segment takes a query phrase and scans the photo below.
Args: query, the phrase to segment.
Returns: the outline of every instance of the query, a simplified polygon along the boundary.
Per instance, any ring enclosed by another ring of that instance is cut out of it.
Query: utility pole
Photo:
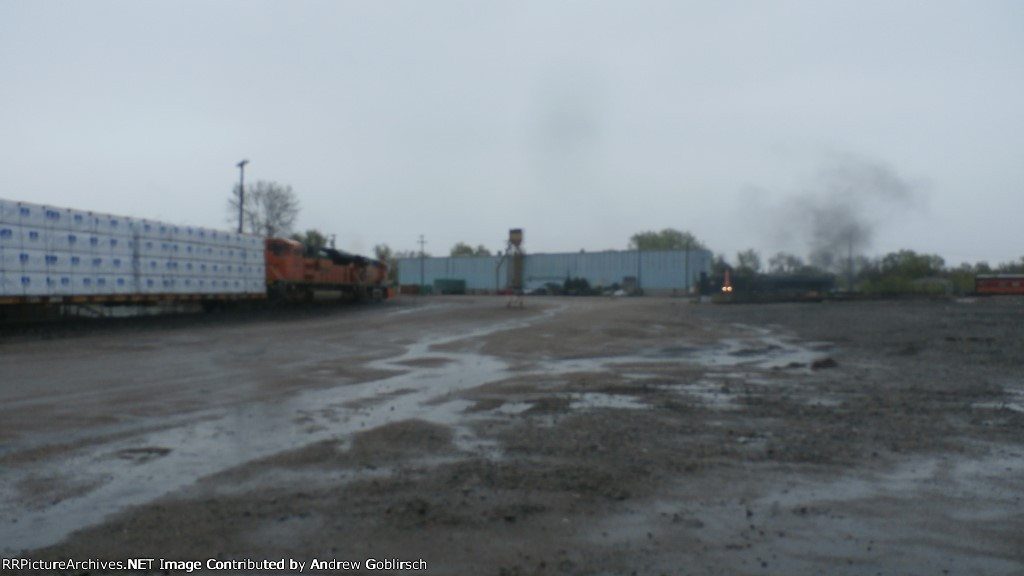
[[[642,280],[642,252],[639,241],[637,244],[637,284],[636,289],[639,295],[643,295]]]
[[[847,290],[852,293],[854,289],[854,274],[853,251],[853,232],[851,232],[849,236],[848,243],[847,282]]]
[[[685,290],[686,296],[690,296],[691,291],[690,260],[691,240],[688,236],[686,240],[685,265]]]
[[[421,274],[420,291],[421,296],[425,291],[425,282],[424,265],[425,259],[424,246],[426,242],[423,235],[421,234],[419,239],[420,251]]]
[[[237,164],[240,170],[240,180],[238,196],[239,196],[239,211],[238,232],[240,235],[243,231],[243,221],[244,199],[244,171],[245,165],[250,161],[244,159]]]

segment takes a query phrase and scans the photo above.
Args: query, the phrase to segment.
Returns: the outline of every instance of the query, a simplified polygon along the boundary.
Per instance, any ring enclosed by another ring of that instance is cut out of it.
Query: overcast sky
[[[501,249],[510,227],[523,227],[528,252],[623,249],[634,232],[671,227],[690,231],[731,260],[739,249],[809,253],[837,211],[864,233],[858,249],[873,255],[904,248],[943,255],[948,262],[1013,260],[1024,255],[1024,2],[1010,1],[581,1],[92,1],[0,0],[0,197],[229,229],[225,203],[238,179],[237,161],[247,158],[246,181],[269,180],[292,186],[303,204],[298,226],[336,234],[340,248],[369,253],[377,242],[410,251],[423,233],[428,253],[445,254],[458,241]]]

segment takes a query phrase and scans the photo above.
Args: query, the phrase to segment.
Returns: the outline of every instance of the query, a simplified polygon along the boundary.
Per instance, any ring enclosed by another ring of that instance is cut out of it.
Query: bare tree
[[[298,199],[290,186],[286,186],[273,182],[259,181],[246,187],[243,210],[243,228],[245,232],[266,237],[274,237],[285,236],[291,232],[297,217],[300,207]],[[228,201],[229,221],[237,217],[239,207],[238,190],[236,185],[235,193]]]
[[[394,258],[392,249],[386,244],[378,244],[374,246],[375,258],[381,262],[390,263]]]
[[[388,244],[378,244],[374,246],[375,258],[379,261],[385,263],[388,267],[388,281],[396,284],[398,280],[398,261],[395,254]]]

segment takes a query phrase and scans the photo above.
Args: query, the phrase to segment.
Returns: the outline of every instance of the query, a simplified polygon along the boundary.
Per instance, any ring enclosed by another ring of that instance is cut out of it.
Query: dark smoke
[[[798,217],[798,224],[807,241],[809,263],[824,269],[837,272],[844,271],[850,255],[859,255],[871,248],[876,230],[893,219],[905,214],[917,204],[919,187],[908,181],[886,164],[861,157],[846,155],[834,159],[823,169],[805,192],[791,200],[789,213]]]

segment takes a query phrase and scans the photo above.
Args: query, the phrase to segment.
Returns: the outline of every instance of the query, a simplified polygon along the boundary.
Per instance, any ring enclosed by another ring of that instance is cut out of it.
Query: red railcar
[[[982,274],[975,277],[975,292],[979,294],[1009,294],[1024,295],[1024,274]]]
[[[312,299],[315,292],[320,291],[342,292],[355,298],[370,297],[377,299],[386,298],[387,266],[375,260],[333,249],[311,247],[289,239],[271,238],[265,241],[267,289],[270,296],[291,299]]]

